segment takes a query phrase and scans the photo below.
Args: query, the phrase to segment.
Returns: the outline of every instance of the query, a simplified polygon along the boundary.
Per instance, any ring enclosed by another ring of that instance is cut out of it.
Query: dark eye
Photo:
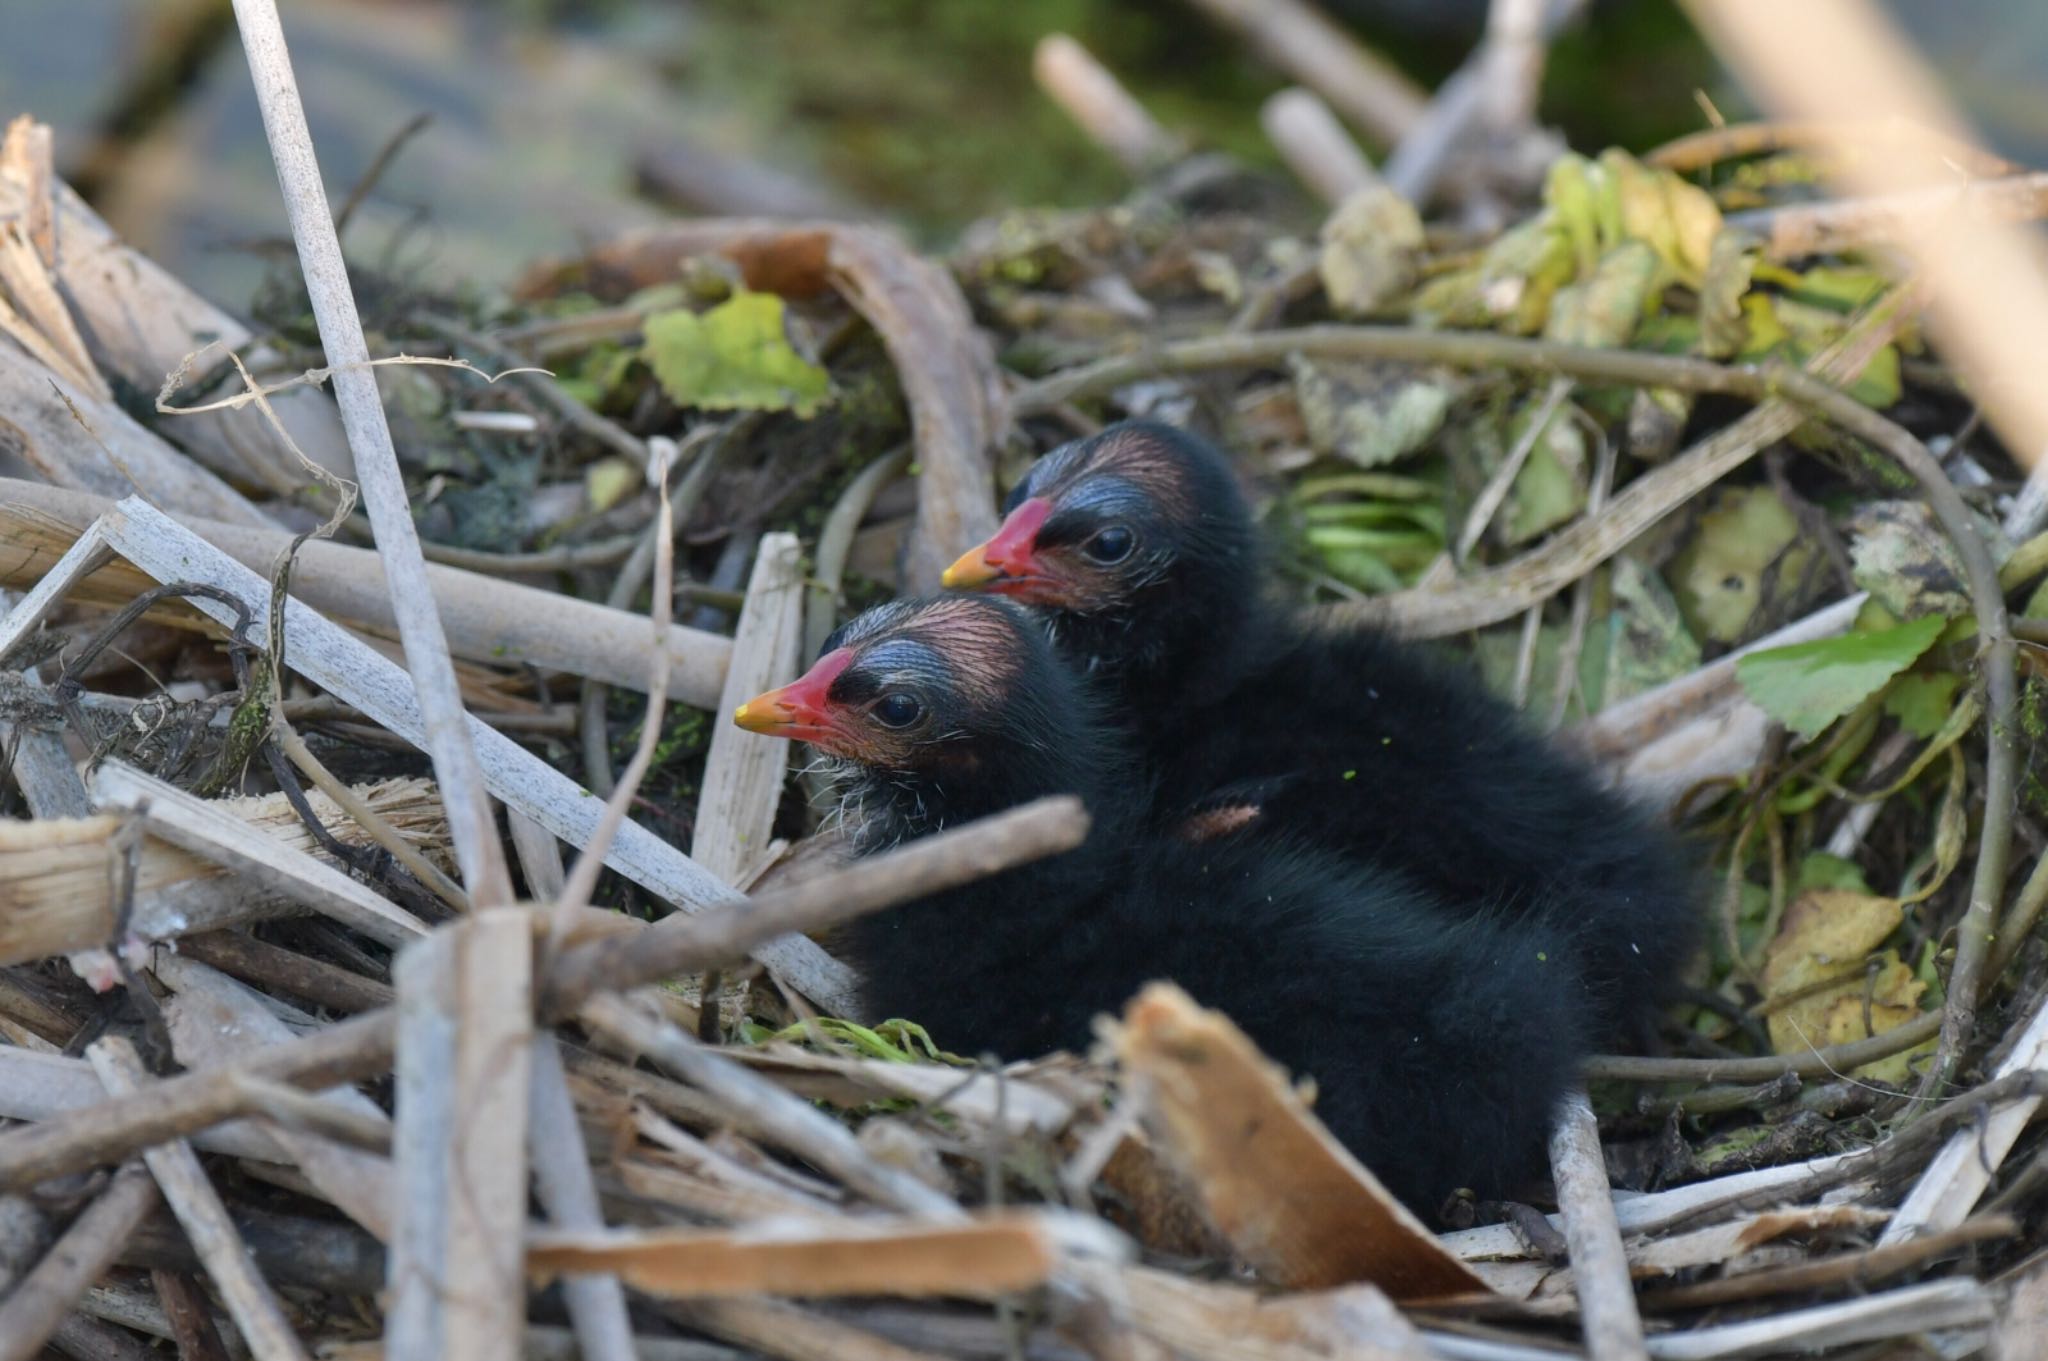
[[[1128,528],[1121,526],[1112,526],[1099,531],[1083,545],[1083,553],[1095,562],[1107,564],[1118,562],[1130,555],[1135,543],[1135,537]]]
[[[922,716],[923,706],[916,698],[908,694],[899,692],[886,695],[875,704],[872,711],[879,721],[887,727],[898,729],[905,728],[913,724]]]

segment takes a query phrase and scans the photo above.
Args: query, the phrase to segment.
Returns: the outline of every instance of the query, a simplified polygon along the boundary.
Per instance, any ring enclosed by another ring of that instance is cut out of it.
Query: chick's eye
[[[914,696],[900,692],[886,695],[876,703],[872,711],[879,721],[889,728],[905,728],[916,722],[922,716],[923,706]]]
[[[1122,526],[1112,526],[1099,531],[1082,546],[1084,554],[1095,562],[1107,564],[1121,561],[1129,555],[1135,544],[1134,536],[1130,530]]]

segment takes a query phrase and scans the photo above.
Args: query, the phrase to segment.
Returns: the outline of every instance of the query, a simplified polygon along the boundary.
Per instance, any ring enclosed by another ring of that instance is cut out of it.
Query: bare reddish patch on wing
[[[1181,823],[1178,834],[1185,842],[1200,843],[1214,840],[1236,833],[1256,821],[1262,814],[1261,807],[1251,804],[1236,804],[1207,809],[1190,816]]]

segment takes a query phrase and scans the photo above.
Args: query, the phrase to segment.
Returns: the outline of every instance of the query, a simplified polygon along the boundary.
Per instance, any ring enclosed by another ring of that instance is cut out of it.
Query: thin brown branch
[[[1699,1308],[1774,1295],[1847,1287],[1859,1291],[1886,1278],[1974,1244],[2013,1237],[2021,1231],[2016,1221],[2005,1215],[1986,1215],[1942,1232],[1891,1245],[1792,1265],[1647,1291],[1640,1297],[1643,1308],[1658,1311]]]

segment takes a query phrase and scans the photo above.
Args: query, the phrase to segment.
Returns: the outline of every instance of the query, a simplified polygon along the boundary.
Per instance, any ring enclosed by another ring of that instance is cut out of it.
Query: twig
[[[1247,40],[1265,60],[1327,100],[1366,133],[1383,144],[1393,145],[1410,133],[1424,112],[1425,94],[1397,68],[1301,0],[1193,0],[1197,7]]]
[[[436,614],[408,498],[373,374],[365,367],[370,359],[297,89],[274,0],[235,0],[235,9],[311,301],[329,363],[336,368],[331,382],[355,460],[355,473],[376,532],[380,558],[425,731],[425,747],[432,758],[464,884],[480,908],[510,903],[513,895],[445,637]]]
[[[146,1093],[111,1100],[0,1134],[0,1189],[14,1189],[116,1160],[140,1148],[178,1138],[249,1113],[249,1100],[232,1071],[212,1068],[158,1081]],[[275,1046],[235,1066],[242,1073],[321,1088],[367,1079],[388,1069],[392,1058],[395,1018],[390,1011],[377,1011],[331,1026],[288,1044]]]
[[[317,757],[282,715],[285,702],[280,699],[281,687],[272,695],[276,717],[268,734],[279,752],[368,835],[371,841],[381,847],[430,891],[457,913],[466,913],[471,908],[467,894],[351,788],[337,778]]]
[[[1836,1286],[1863,1288],[1882,1279],[1976,1243],[2017,1236],[2020,1226],[2007,1215],[1989,1215],[1966,1221],[1949,1230],[1896,1244],[1775,1269],[1751,1272],[1647,1291],[1640,1299],[1645,1309],[1670,1310],[1704,1307],[1775,1294],[1801,1293]]]
[[[2034,867],[1997,928],[1995,935],[1996,942],[1988,965],[1988,977],[1999,978],[2031,934],[2048,902],[2048,853],[2037,858]]]
[[[1548,726],[1553,731],[1562,725],[1577,685],[1580,659],[1590,623],[1595,585],[1602,569],[1596,569],[1574,583],[1566,637],[1560,650]],[[1618,458],[1614,443],[1598,425],[1589,421],[1597,446],[1596,465],[1584,512],[1589,519],[1598,517],[1611,494]]]
[[[551,915],[545,958],[552,956],[571,915],[589,903],[608,850],[659,744],[670,674],[665,653],[656,648],[648,684],[648,698],[640,736],[624,776],[608,796],[600,821],[583,842],[582,850],[566,878]],[[668,481],[676,446],[666,440],[651,450],[647,473],[655,488],[658,508],[651,539],[654,548],[651,618],[654,637],[658,638],[671,620],[674,523],[668,496]]]
[[[1081,43],[1061,32],[1042,37],[1033,53],[1033,75],[1040,87],[1067,113],[1089,138],[1117,159],[1127,171],[1137,176],[1157,168],[1171,159],[1179,149],[1176,141]]]
[[[1587,1079],[1657,1082],[1768,1082],[1788,1072],[1807,1078],[1836,1075],[1910,1049],[1940,1032],[1943,1014],[1928,1012],[1875,1036],[1844,1044],[1809,1049],[1801,1053],[1756,1058],[1692,1059],[1599,1055],[1586,1060],[1580,1071]]]
[[[151,1283],[173,1331],[180,1361],[231,1361],[220,1329],[217,1325],[210,1300],[193,1275],[178,1269],[152,1268],[150,1272]]]
[[[332,1140],[352,1149],[387,1157],[391,1149],[391,1124],[380,1115],[372,1117],[286,1085],[240,1074],[235,1077],[252,1111],[285,1130]]]
[[[1902,1205],[1880,1241],[1887,1245],[1917,1234],[1955,1227],[1968,1215],[2040,1105],[2040,1098],[2032,1095],[1988,1116],[1980,1130],[1958,1134],[1938,1153]],[[2048,1001],[2041,1003],[1999,1067],[1995,1081],[2029,1081],[2034,1072],[2048,1066]]]
[[[1583,1087],[1576,1087],[1562,1099],[1548,1148],[1580,1307],[1585,1344],[1592,1361],[1624,1361],[1645,1356],[1644,1335],[1602,1156],[1598,1125]]]
[[[415,114],[389,136],[352,187],[334,216],[334,229],[337,237],[344,235],[355,212],[380,181],[407,143],[432,124],[432,112],[423,111]]]
[[[50,1346],[77,1361],[161,1361],[161,1354],[136,1340],[124,1329],[78,1314],[73,1314],[60,1321],[49,1337]],[[198,1361],[212,1361],[202,1353]]]
[[[418,919],[339,870],[252,827],[230,813],[118,761],[107,761],[93,774],[92,789],[97,807],[139,813],[156,835],[196,855],[222,865],[259,884],[394,947],[425,936],[427,929]]]
[[[225,930],[184,937],[180,942],[179,955],[310,1005],[349,1015],[389,1005],[394,999],[389,985],[365,978],[342,968],[283,948],[238,931]]]
[[[1997,1295],[1977,1280],[1960,1278],[1931,1282],[1852,1300],[1745,1321],[1699,1327],[1683,1332],[1661,1334],[1649,1341],[1648,1350],[1654,1361],[1710,1361],[1743,1356],[1795,1354],[1945,1330],[1983,1327],[1996,1317]]]
[[[122,1166],[104,1189],[0,1305],[0,1361],[31,1361],[87,1288],[111,1264],[135,1228],[159,1201],[158,1185],[139,1160]]]
[[[296,1337],[273,1290],[257,1270],[224,1205],[189,1144],[178,1140],[145,1149],[143,1158],[215,1284],[230,1315],[257,1361],[307,1361],[309,1355]],[[89,1047],[88,1055],[109,1092],[117,1096],[147,1091],[147,1075],[132,1045],[119,1036],[110,1036]]]

